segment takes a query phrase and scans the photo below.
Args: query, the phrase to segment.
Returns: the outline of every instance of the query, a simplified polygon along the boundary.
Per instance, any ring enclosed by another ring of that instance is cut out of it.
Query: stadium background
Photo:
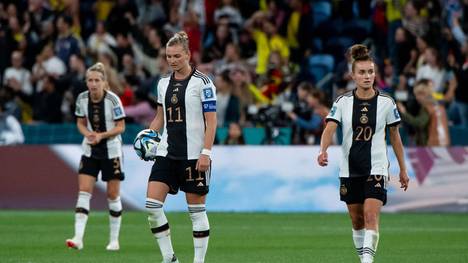
[[[146,126],[153,115],[155,87],[159,77],[170,70],[164,60],[164,43],[172,33],[183,30],[189,33],[193,63],[212,78],[219,89],[219,96],[229,102],[221,114],[214,154],[214,177],[208,202],[214,233],[207,262],[356,262],[351,242],[350,226],[342,203],[338,202],[337,170],[340,156],[338,146],[331,148],[331,167],[318,169],[315,163],[318,139],[323,128],[321,120],[335,97],[353,87],[347,73],[349,65],[345,55],[346,48],[355,43],[363,43],[372,48],[379,70],[375,87],[391,94],[415,115],[420,109],[412,94],[412,85],[427,62],[427,50],[431,47],[438,51],[439,62],[428,70],[439,85],[434,96],[446,109],[451,147],[426,147],[416,144],[414,137],[419,131],[406,122],[401,129],[412,184],[409,192],[401,193],[394,179],[390,184],[390,200],[382,219],[382,239],[377,262],[468,262],[468,167],[467,90],[465,60],[468,4],[460,0],[409,1],[405,0],[366,1],[352,0],[205,1],[201,0],[161,1],[22,0],[0,2],[0,100],[5,109],[0,115],[8,114],[16,117],[23,127],[25,146],[0,146],[0,262],[102,262],[159,260],[159,255],[148,232],[145,213],[139,211],[142,207],[149,164],[137,159],[129,145],[137,132]],[[107,237],[106,204],[102,184],[95,190],[84,254],[65,250],[61,243],[71,233],[76,192],[76,168],[80,154],[81,137],[75,127],[73,113],[74,99],[85,87],[83,80],[84,69],[99,60],[108,66],[111,87],[121,98],[129,116],[124,136],[126,180],[122,192],[125,209],[137,211],[127,213],[123,224],[121,253],[106,255],[102,247]],[[168,200],[169,219],[174,227],[175,248],[184,262],[191,258],[191,240],[182,195]],[[226,140],[230,129],[236,130],[231,123],[238,123],[243,133],[243,139]],[[397,175],[393,153],[389,148],[392,162],[391,173]],[[311,99],[301,97],[299,89],[304,89]],[[288,113],[292,108],[297,118]]]

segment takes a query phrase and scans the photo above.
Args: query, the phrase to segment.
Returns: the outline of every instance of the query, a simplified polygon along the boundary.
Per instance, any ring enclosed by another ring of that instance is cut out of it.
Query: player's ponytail
[[[365,45],[360,44],[356,44],[352,46],[351,46],[348,51],[351,57],[352,61],[352,70],[354,73],[355,64],[356,62],[363,61],[373,61],[373,58],[372,58],[368,49]]]
[[[167,47],[176,45],[180,45],[183,47],[184,51],[189,52],[189,39],[187,34],[185,31],[181,31],[176,33],[169,39],[169,40],[166,45]]]

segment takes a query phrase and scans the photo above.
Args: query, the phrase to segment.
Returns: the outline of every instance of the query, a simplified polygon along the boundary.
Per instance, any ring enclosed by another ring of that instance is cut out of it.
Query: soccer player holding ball
[[[157,113],[150,126],[151,129],[159,132],[163,128],[154,163],[149,180],[147,191],[146,208],[149,214],[148,218],[151,230],[159,246],[164,262],[179,262],[172,247],[169,223],[163,211],[163,207],[167,194],[176,194],[179,189],[185,192],[189,212],[193,227],[194,257],[194,263],[203,263],[207,249],[210,229],[205,204],[210,182],[211,152],[217,124],[216,113],[216,88],[208,77],[189,64],[190,59],[189,42],[186,32],[178,32],[166,43],[166,58],[173,71],[171,75],[160,79],[158,86],[158,101]]]
[[[90,208],[90,201],[98,174],[101,171],[103,181],[107,182],[107,197],[109,206],[110,240],[106,248],[110,251],[119,250],[119,234],[121,223],[122,204],[120,198],[120,181],[124,180],[124,174],[122,170],[122,143],[121,134],[125,129],[125,116],[123,107],[119,97],[108,89],[105,66],[101,63],[97,63],[88,69],[86,73],[86,82],[88,89],[77,97],[75,114],[77,118],[77,126],[79,131],[84,137],[82,145],[84,152],[81,159],[78,178],[79,190],[75,213],[75,234],[73,238],[66,240],[66,245],[71,248],[83,249],[83,238]]]
[[[326,166],[328,162],[327,150],[332,141],[332,136],[340,124],[343,132],[343,141],[342,145],[343,159],[340,169],[340,199],[346,203],[352,223],[353,240],[358,254],[362,263],[372,263],[377,250],[379,235],[379,218],[381,207],[386,204],[387,196],[386,185],[389,179],[388,169],[389,165],[387,154],[385,135],[386,128],[389,128],[390,141],[397,158],[400,169],[399,180],[402,188],[406,191],[408,187],[409,181],[405,165],[403,147],[398,128],[400,117],[394,101],[391,97],[374,89],[375,71],[375,64],[366,47],[362,45],[354,45],[349,49],[352,59],[351,75],[356,84],[355,89],[337,98],[327,118],[327,124],[322,136],[320,150],[317,160],[320,166]]]

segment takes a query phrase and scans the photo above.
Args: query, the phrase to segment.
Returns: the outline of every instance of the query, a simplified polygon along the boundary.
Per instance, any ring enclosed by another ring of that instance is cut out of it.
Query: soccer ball
[[[158,146],[161,139],[160,138],[159,134],[153,130],[149,129],[145,129],[145,130],[140,131],[137,135],[134,141],[133,146],[136,153],[140,158],[147,161],[150,160],[154,160],[156,156],[157,146]]]

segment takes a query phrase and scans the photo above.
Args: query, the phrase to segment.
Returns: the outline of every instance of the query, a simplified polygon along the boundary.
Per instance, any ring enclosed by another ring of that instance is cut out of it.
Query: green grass
[[[347,214],[280,214],[258,213],[210,213],[211,235],[207,259],[207,263],[242,262],[254,263],[295,262],[359,262],[352,244],[350,223]],[[24,212],[4,210],[0,212],[0,262],[80,262],[160,262],[161,258],[155,242],[149,230],[145,213],[129,212],[124,214],[121,236],[121,250],[113,253],[105,251],[108,235],[108,227],[107,214],[103,212],[91,212],[87,227],[84,250],[80,251],[70,250],[65,247],[64,240],[72,236],[74,215],[72,211],[63,212],[51,211]],[[383,214],[381,220],[380,242],[376,259],[377,263],[392,262],[433,263],[448,262],[468,262],[468,214]],[[184,263],[192,262],[192,250],[191,223],[186,213],[169,213],[168,217],[171,227],[173,244],[180,261]]]

